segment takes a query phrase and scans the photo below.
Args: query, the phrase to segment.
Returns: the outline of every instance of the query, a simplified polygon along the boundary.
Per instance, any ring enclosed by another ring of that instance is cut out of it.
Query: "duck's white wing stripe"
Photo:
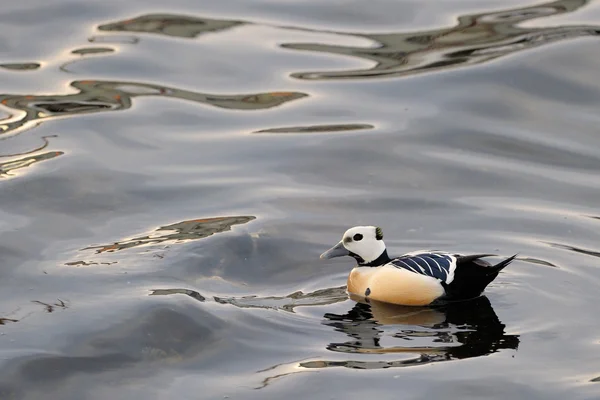
[[[454,273],[456,269],[457,265],[457,259],[455,256],[451,255],[447,255],[448,258],[450,258],[450,265],[448,273],[448,277],[446,281],[448,284],[452,282],[454,278]]]
[[[409,270],[416,273],[420,273],[419,272],[409,265],[403,261],[399,259],[392,261],[393,265]]]
[[[407,258],[403,261],[408,264],[410,262],[416,264],[416,267],[420,269],[420,272],[419,270],[415,270],[415,272],[425,274],[425,271],[423,267],[413,258]]]
[[[429,263],[427,259],[423,259],[423,258],[417,256],[416,258],[417,258],[423,261],[427,266],[429,270],[429,274],[432,275],[433,275],[433,271],[430,264]]]

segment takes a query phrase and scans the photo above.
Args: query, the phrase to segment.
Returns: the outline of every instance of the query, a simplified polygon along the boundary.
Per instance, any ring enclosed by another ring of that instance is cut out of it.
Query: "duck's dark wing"
[[[395,267],[405,269],[420,274],[432,277],[438,279],[446,284],[450,284],[454,278],[454,273],[457,263],[457,256],[448,253],[438,252],[416,252],[403,255],[390,261]]]

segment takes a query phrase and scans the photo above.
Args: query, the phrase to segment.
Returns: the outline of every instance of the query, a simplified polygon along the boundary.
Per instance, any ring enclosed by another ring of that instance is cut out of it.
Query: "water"
[[[600,7],[591,1],[530,2],[261,1],[58,1],[5,3],[0,13],[3,28],[0,107],[0,399],[171,399],[358,398],[397,399],[466,398],[593,399],[600,398],[600,318],[596,313],[600,287],[600,164],[598,51]],[[347,297],[344,286],[351,259],[319,260],[319,254],[337,242],[346,228],[361,224],[381,225],[391,255],[422,248],[519,256],[477,301],[439,309],[368,306]]]

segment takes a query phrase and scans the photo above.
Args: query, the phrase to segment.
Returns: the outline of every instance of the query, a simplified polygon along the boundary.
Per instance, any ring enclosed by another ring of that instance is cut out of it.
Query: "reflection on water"
[[[300,291],[295,292],[285,296],[276,296],[260,297],[255,295],[240,297],[230,297],[214,296],[213,299],[216,303],[232,305],[241,309],[250,308],[280,310],[294,313],[295,307],[329,305],[348,300],[345,285],[338,287],[322,289],[307,293]],[[207,299],[195,290],[185,289],[155,289],[148,295],[163,295],[184,294],[202,302]]]
[[[173,14],[150,14],[151,8],[131,4],[106,11],[99,3],[65,13],[65,28],[39,43],[41,30],[10,29],[2,72],[9,79],[33,79],[0,93],[0,145],[0,177],[2,200],[2,290],[7,305],[0,315],[0,338],[4,344],[0,398],[147,397],[203,392],[207,398],[262,397],[246,389],[297,373],[310,377],[273,390],[314,398],[303,387],[322,389],[322,397],[345,397],[356,379],[367,377],[360,371],[436,364],[439,374],[423,385],[410,374],[391,381],[385,371],[367,372],[370,385],[360,392],[385,397],[401,389],[407,398],[431,398],[428,386],[441,386],[449,398],[465,398],[461,375],[485,397],[505,381],[490,383],[502,369],[506,383],[526,383],[559,397],[567,379],[585,374],[585,381],[599,375],[594,363],[595,321],[589,312],[595,294],[594,269],[576,275],[577,261],[593,255],[595,231],[578,222],[497,205],[542,200],[594,213],[595,184],[569,160],[593,148],[594,95],[585,105],[570,103],[566,93],[592,74],[596,59],[572,37],[596,37],[600,28],[573,21],[586,12],[584,0],[542,1],[536,5],[495,12],[466,11],[454,21],[451,6],[383,1],[383,7],[402,14],[406,24],[361,12],[362,5],[307,2],[258,3],[251,13],[195,4],[173,4]],[[348,301],[340,263],[325,269],[313,258],[317,247],[341,220],[384,220],[388,215],[399,220],[396,245],[457,245],[500,250],[515,244],[540,258],[527,257],[504,277],[512,303],[504,309],[509,330],[499,319],[487,299],[422,308]],[[200,131],[254,131],[250,137],[222,135],[180,137],[180,114],[167,112],[162,123],[175,135],[148,153],[126,139],[134,132],[148,131],[144,115],[158,115],[167,99],[182,100],[201,114]],[[469,85],[483,79],[491,86],[516,85],[539,72],[534,88],[546,87],[552,98],[526,94],[517,100],[509,90],[493,92],[480,115]],[[79,133],[85,124],[109,125],[120,140],[84,139]],[[205,212],[174,217],[207,193],[212,219],[189,219]],[[411,131],[397,134],[398,116],[385,107],[414,100],[415,112],[400,119]],[[294,81],[303,88],[268,87],[289,74],[301,80],[356,79],[325,84]],[[159,163],[151,188],[129,168],[154,162]],[[369,78],[401,77],[428,71],[450,73],[381,85]],[[564,124],[575,127],[568,136],[537,115],[559,111]],[[512,54],[534,54],[525,64],[509,59],[488,70],[481,63]],[[256,224],[254,215],[264,215],[270,221],[259,234],[236,234]],[[452,91],[452,107],[462,111],[458,122],[438,89],[440,82]],[[182,182],[177,172],[190,173],[200,168],[218,171]],[[258,23],[205,17],[201,15],[250,15]],[[48,121],[64,147],[37,132]],[[125,227],[141,223],[131,209],[144,212],[148,227],[128,232]],[[448,21],[430,28],[414,28],[422,13],[431,21]],[[143,104],[144,111],[123,119],[111,112],[129,109]],[[542,374],[550,350],[560,348],[553,358],[563,360]],[[531,175],[519,170],[528,162],[549,166]],[[178,254],[171,260],[152,262],[165,247]],[[452,71],[480,64],[475,79]],[[280,8],[307,12],[302,17],[282,16]],[[322,132],[343,134],[345,141],[316,137]],[[580,289],[580,296],[561,296],[568,284]],[[86,66],[67,76],[69,66],[86,59]],[[498,155],[498,163],[480,161],[476,155]],[[530,343],[516,364],[509,355]],[[214,184],[226,194],[213,202]],[[535,265],[567,265],[571,268],[531,268]],[[67,29],[87,36],[63,38]],[[300,286],[326,289],[291,292]],[[538,237],[554,242],[540,249]],[[505,127],[495,119],[505,116],[511,122]],[[44,82],[59,89],[43,93]],[[232,89],[236,81],[253,89]],[[84,155],[64,162],[68,153]],[[229,214],[234,208],[252,215]],[[549,63],[538,69],[538,57]],[[573,46],[548,46],[559,41]],[[585,159],[596,170],[596,159]],[[58,269],[57,260],[70,261]],[[557,322],[556,315],[571,315]]]
[[[447,304],[435,307],[420,307],[400,306],[377,302],[363,303],[361,298],[351,297],[356,302],[346,314],[324,313],[323,324],[347,335],[351,340],[341,343],[336,342],[326,345],[326,349],[334,352],[365,355],[390,354],[418,354],[417,357],[395,361],[368,360],[312,360],[274,366],[258,372],[273,371],[277,373],[264,379],[260,389],[276,378],[300,372],[297,368],[312,369],[339,367],[358,369],[371,369],[414,366],[445,361],[485,356],[505,349],[518,349],[520,336],[505,333],[505,325],[500,322],[487,297],[483,296],[471,301]],[[231,305],[241,308],[255,308],[281,310],[291,312],[297,307],[330,305],[348,300],[347,289],[343,286],[306,293],[299,291],[283,297],[267,297],[249,296],[238,298],[213,297],[217,303]],[[157,289],[149,295],[185,294],[204,303],[205,297],[195,291],[187,289]],[[402,342],[402,346],[384,346],[381,341],[387,336]],[[280,373],[282,369],[289,372]]]
[[[328,79],[356,79],[398,76],[453,67],[477,64],[520,51],[567,39],[586,36],[597,36],[600,31],[599,26],[560,26],[544,28],[533,27],[527,28],[517,26],[521,23],[538,18],[573,12],[587,4],[590,0],[561,0],[528,7],[459,16],[457,24],[450,28],[404,33],[368,34],[355,33],[351,35],[375,41],[375,46],[367,48],[351,46],[329,45],[318,43],[288,43],[281,46],[289,49],[313,51],[357,57],[376,63],[374,67],[366,69],[318,72],[299,72],[291,75],[296,78],[313,80]]]
[[[81,114],[130,109],[133,98],[145,96],[158,96],[185,100],[212,105],[220,108],[240,110],[254,110],[271,108],[296,99],[306,97],[306,94],[297,92],[272,92],[243,95],[218,95],[188,91],[159,85],[127,82],[89,80],[73,81],[71,85],[78,93],[66,95],[14,95],[8,94],[0,95],[0,103],[10,109],[14,110],[9,117],[0,121],[0,133],[13,133],[23,128],[34,126],[40,122],[59,117],[72,116]]]
[[[156,244],[171,241],[177,243],[205,238],[217,233],[224,232],[230,230],[232,226],[247,223],[257,218],[253,216],[235,216],[233,217],[221,217],[201,219],[188,220],[165,226],[160,227],[152,234],[141,236],[111,244],[87,247],[81,250],[96,249],[96,253],[110,252],[114,252],[122,250],[152,244]]]
[[[222,31],[243,24],[241,21],[217,20],[213,19],[193,17],[185,15],[161,14],[149,14],[130,19],[101,25],[97,28],[101,31],[122,32],[139,32],[160,34],[170,36],[186,38],[194,38],[204,33]]]
[[[381,369],[418,366],[446,361],[485,356],[506,349],[517,350],[520,342],[519,336],[506,334],[504,330],[505,325],[501,323],[487,298],[483,296],[474,300],[435,307],[418,307],[400,306],[375,302],[369,304],[358,302],[345,314],[325,313],[322,323],[346,335],[351,339],[343,343],[334,342],[325,346],[332,352],[352,354],[357,358],[349,360],[301,360],[275,365],[256,372],[262,375],[260,385],[255,389],[262,389],[278,379],[294,374],[319,370],[324,368],[341,367],[355,369]],[[416,357],[390,361],[372,358],[388,354],[416,355]],[[383,340],[387,342],[390,338],[403,344],[395,346],[385,346]],[[357,302],[363,299],[351,297]]]
[[[83,55],[95,54],[110,53],[115,51],[114,49],[105,47],[85,47],[87,48],[82,48],[71,51],[72,54]]]
[[[42,139],[44,143],[39,147],[23,152],[17,153],[4,154],[0,154],[0,158],[8,157],[12,157],[29,154],[40,151],[47,147],[49,144],[49,138],[54,138],[58,136],[56,135],[49,135],[47,136],[42,136],[41,139]]]
[[[292,73],[293,77],[312,80],[370,78],[397,76],[452,67],[477,64],[520,51],[562,40],[586,36],[596,36],[600,31],[600,26],[562,26],[543,28],[520,28],[521,23],[539,18],[574,12],[587,4],[589,0],[560,0],[544,4],[507,10],[459,16],[457,24],[449,28],[412,32],[373,34],[334,32],[339,35],[359,37],[373,41],[375,45],[369,48],[315,43],[287,43],[280,45],[287,49],[322,52],[357,57],[375,63],[372,68],[344,71],[302,72]],[[235,20],[222,20],[171,14],[147,14],[132,19],[99,25],[98,30],[110,32],[134,32],[158,34],[186,38],[195,38],[205,33],[222,31],[249,23]],[[279,27],[291,31],[299,28]],[[309,28],[302,31],[314,31]]]
[[[188,296],[199,301],[203,302],[207,299],[196,291],[187,289],[157,289],[152,291],[149,295],[152,296],[162,295],[183,294]]]
[[[4,317],[0,317],[0,325],[4,325],[8,323],[12,323],[21,321],[35,314],[40,312],[39,305],[47,313],[52,313],[58,310],[64,310],[69,308],[69,301],[58,299],[53,302],[45,302],[37,300],[32,300],[28,306],[19,307],[11,312],[6,313]],[[32,308],[30,305],[35,305]]]
[[[0,158],[13,158],[13,159],[0,163],[0,178],[6,178],[14,175],[9,172],[28,167],[42,161],[49,160],[64,154],[64,152],[57,151],[53,152],[48,152],[39,154],[33,154],[44,149],[49,146],[49,138],[56,137],[56,135],[42,136],[43,144],[36,148],[22,152],[6,154],[0,154]],[[15,158],[19,156],[26,156],[26,157]],[[25,155],[32,154],[34,155],[29,156]]]
[[[260,130],[253,133],[309,133],[330,132],[351,131],[358,130],[373,129],[375,126],[368,124],[333,124],[331,125],[323,125],[301,126],[288,127],[267,129]]]
[[[345,286],[323,289],[312,292],[306,293],[298,291],[283,297],[275,296],[265,297],[249,296],[238,298],[233,297],[229,298],[215,296],[214,300],[219,303],[224,304],[230,304],[240,308],[254,308],[273,309],[294,312],[295,307],[308,306],[314,306],[334,304],[348,299]]]
[[[420,354],[416,358],[393,361],[350,360],[346,361],[311,361],[299,363],[302,368],[314,368],[341,367],[365,369],[412,366],[430,363],[483,356],[505,349],[517,349],[519,342],[519,335],[507,335],[504,330],[505,326],[500,322],[487,297],[481,297],[472,301],[450,304],[435,308],[405,307],[373,302],[369,304],[358,303],[344,315],[325,313],[323,323],[349,336],[350,340],[343,343],[331,343],[326,347],[331,351],[355,354],[378,354],[403,353]],[[407,343],[402,346],[385,347],[381,342],[386,332],[383,326],[399,326],[392,337]],[[414,341],[425,342],[425,345],[411,346],[410,342]]]
[[[100,36],[93,36],[87,39],[91,43],[110,43],[117,44],[115,43],[128,44],[135,44],[139,42],[139,38],[134,36],[116,35],[112,35],[106,36],[102,35]]]
[[[35,300],[31,302],[37,304],[44,306],[46,312],[50,313],[54,312],[57,308],[61,309],[65,309],[69,307],[68,306],[66,302],[60,299],[56,299],[58,300],[54,303],[47,303]]]
[[[20,158],[0,163],[0,178],[12,175],[9,172],[27,167],[28,167],[39,162],[49,160],[64,154],[64,152],[60,151],[52,151],[44,153]]]
[[[419,353],[420,358],[395,362],[345,361],[312,361],[301,363],[302,368],[318,368],[336,366],[367,369],[418,364],[476,357],[491,354],[503,349],[517,349],[519,342],[519,335],[507,335],[504,330],[505,325],[500,322],[487,297],[483,296],[471,301],[447,304],[435,307],[419,307],[401,306],[377,302],[363,303],[363,299],[351,296],[352,300],[357,301],[347,313],[341,315],[325,312],[323,324],[349,336],[352,340],[342,343],[330,343],[325,348],[335,352],[358,354]],[[328,305],[346,301],[348,297],[345,286],[317,290],[307,293],[300,291],[284,296],[260,297],[256,296],[234,297],[213,297],[217,303],[233,305],[240,308],[255,308],[279,310],[292,312],[298,307]],[[409,328],[397,330],[391,337],[410,343],[415,340],[426,340],[429,344],[422,346],[400,346],[386,347],[380,344],[385,333],[383,326],[404,326]],[[149,295],[164,295],[183,294],[203,302],[207,299],[196,291],[187,289],[155,289]]]
[[[0,68],[3,68],[8,70],[19,71],[28,71],[35,70],[39,68],[40,68],[41,64],[32,62],[30,63],[2,63],[0,64]]]

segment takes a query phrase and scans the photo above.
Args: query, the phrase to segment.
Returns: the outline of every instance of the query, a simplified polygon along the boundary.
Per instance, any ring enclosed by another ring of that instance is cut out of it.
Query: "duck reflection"
[[[341,343],[330,343],[326,349],[336,352],[356,354],[381,354],[400,353],[419,354],[416,358],[393,361],[373,361],[369,360],[355,361],[311,361],[299,363],[302,368],[314,368],[341,367],[361,369],[386,368],[418,365],[436,362],[477,357],[491,354],[503,349],[517,349],[519,344],[519,335],[507,335],[504,330],[505,325],[501,323],[487,298],[483,296],[471,301],[450,304],[434,307],[407,307],[375,302],[368,304],[359,301],[345,314],[325,313],[323,324],[349,336],[351,340]],[[387,346],[382,343],[385,336],[389,337],[391,327],[395,333],[390,336],[403,342],[403,346]]]
[[[364,299],[349,295],[355,303],[349,311],[343,314],[325,313],[323,324],[347,335],[351,340],[327,344],[326,349],[338,353],[383,355],[396,353],[417,354],[416,358],[393,361],[367,360],[330,361],[314,360],[283,365],[283,369],[343,367],[361,369],[369,369],[411,366],[437,362],[485,356],[506,349],[518,349],[520,336],[505,334],[505,325],[500,322],[487,297],[482,296],[473,300],[426,307],[401,306],[372,301],[365,304]],[[347,301],[348,296],[344,286],[304,293],[300,291],[281,297],[212,297],[215,302],[243,308],[275,309],[294,313],[297,307],[319,306],[330,305]],[[156,289],[149,295],[164,295],[183,294],[203,302],[207,299],[195,291],[184,289]],[[387,346],[382,342],[400,341],[403,345]]]

